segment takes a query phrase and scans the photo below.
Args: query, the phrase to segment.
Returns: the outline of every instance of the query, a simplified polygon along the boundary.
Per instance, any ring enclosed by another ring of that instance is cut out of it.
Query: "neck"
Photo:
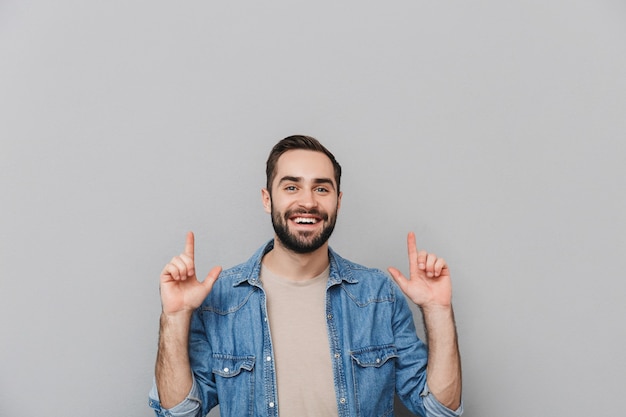
[[[276,236],[274,242],[274,248],[263,257],[263,264],[275,274],[294,280],[305,280],[314,278],[318,276],[325,270],[329,263],[328,247],[328,243],[326,243],[316,250],[312,252],[303,254],[295,252],[286,248]]]

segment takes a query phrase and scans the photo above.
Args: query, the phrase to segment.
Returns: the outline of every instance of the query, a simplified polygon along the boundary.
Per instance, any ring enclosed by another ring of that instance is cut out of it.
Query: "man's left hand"
[[[399,270],[393,267],[389,267],[388,270],[394,280],[400,288],[412,301],[423,309],[433,307],[438,308],[451,306],[451,298],[452,294],[450,273],[446,260],[424,250],[418,251],[414,232],[410,232],[407,237],[407,243],[409,262],[409,268],[410,278],[407,279]]]

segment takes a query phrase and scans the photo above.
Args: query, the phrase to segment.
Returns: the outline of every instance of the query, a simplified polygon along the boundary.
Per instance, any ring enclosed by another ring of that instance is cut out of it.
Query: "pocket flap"
[[[380,346],[370,347],[351,352],[351,357],[355,360],[357,364],[363,367],[380,367],[390,359],[398,356],[396,346],[389,345],[385,346]]]
[[[253,371],[255,360],[255,356],[231,356],[229,355],[213,354],[213,367],[212,372],[223,377],[232,377],[237,375],[243,371]]]

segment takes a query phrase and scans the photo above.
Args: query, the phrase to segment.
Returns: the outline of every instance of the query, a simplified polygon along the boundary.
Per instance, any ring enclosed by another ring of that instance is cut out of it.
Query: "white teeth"
[[[318,220],[313,218],[309,218],[299,217],[297,218],[295,218],[294,221],[299,224],[314,224],[318,222]]]

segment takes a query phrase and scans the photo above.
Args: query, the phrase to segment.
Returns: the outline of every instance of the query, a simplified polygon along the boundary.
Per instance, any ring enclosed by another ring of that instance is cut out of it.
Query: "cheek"
[[[341,204],[340,200],[334,200],[336,201],[328,202],[325,207],[327,213],[332,214],[330,213],[335,213],[335,214],[339,211]]]

